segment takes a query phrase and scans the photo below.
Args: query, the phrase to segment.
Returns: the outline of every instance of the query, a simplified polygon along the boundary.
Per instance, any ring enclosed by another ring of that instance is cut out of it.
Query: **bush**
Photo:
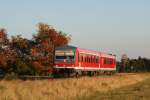
[[[16,66],[16,70],[15,70],[18,75],[31,75],[35,72],[34,71],[30,63],[31,62],[24,61],[20,59],[17,59],[16,61],[15,68]]]
[[[4,77],[4,79],[8,80],[17,79],[19,77],[15,74],[17,73],[12,72],[11,73],[7,73]]]

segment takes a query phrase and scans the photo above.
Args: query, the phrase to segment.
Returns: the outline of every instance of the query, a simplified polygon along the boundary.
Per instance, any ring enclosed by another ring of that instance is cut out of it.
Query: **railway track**
[[[65,79],[76,78],[74,77],[68,77],[66,76],[60,77],[46,76],[34,76],[28,75],[24,75],[22,76],[18,76],[18,79],[25,80],[43,80],[47,79],[51,80],[60,79]],[[123,76],[132,75],[136,75],[136,73],[116,73],[112,75],[106,74],[102,74],[93,76],[83,75],[77,78],[80,78],[83,77],[81,78],[86,77],[97,77],[110,76]],[[0,74],[0,79],[4,79],[5,77],[1,75]]]
[[[67,76],[63,77],[59,77],[45,76],[35,76],[27,75],[23,75],[25,76],[20,76],[17,78],[24,80],[29,80],[27,79],[32,80],[38,80],[51,79],[65,79],[76,78],[74,77],[65,77]],[[93,77],[102,76],[100,77],[105,76],[123,76],[132,75],[136,75],[136,73],[115,73],[117,74],[110,75],[106,74],[102,74],[94,76],[90,76],[84,75],[79,77],[79,78],[82,77]]]

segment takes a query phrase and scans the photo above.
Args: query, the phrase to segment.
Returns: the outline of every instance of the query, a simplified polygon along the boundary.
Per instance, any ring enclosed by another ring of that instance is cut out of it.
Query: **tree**
[[[25,38],[24,38],[20,35],[16,35],[18,36],[12,36],[11,48],[12,47],[13,48],[18,52],[23,53],[20,55],[29,55],[30,54],[31,46],[32,48],[31,40],[29,40]]]
[[[36,35],[34,35],[34,38],[35,44],[32,49],[32,55],[35,61],[36,62],[32,62],[37,65],[37,63],[39,63],[38,66],[43,66],[41,67],[37,67],[43,70],[51,69],[54,63],[54,58],[55,48],[59,46],[63,46],[68,44],[70,40],[70,36],[69,36],[66,34],[65,33],[56,31],[55,29],[47,24],[43,23],[39,23],[38,26],[38,31]],[[45,66],[45,68],[41,68],[44,66]]]
[[[9,41],[7,35],[6,31],[3,27],[1,30],[0,28],[0,44],[3,45],[7,45]]]
[[[8,73],[12,71],[11,64],[12,66],[15,61],[16,55],[16,54],[10,47],[9,42],[9,38],[8,40],[7,34],[5,29],[0,29],[0,58],[1,56],[0,61],[0,69],[4,71],[4,73]]]
[[[47,70],[52,69],[54,61],[54,58],[55,48],[61,46],[67,45],[71,39],[68,35],[60,31],[60,32],[55,30],[55,29],[47,24],[43,23],[39,23],[38,26],[38,30],[36,36],[35,34],[32,40],[29,40],[25,38],[24,38],[20,35],[14,36],[13,35],[10,42],[8,38],[7,37],[6,30],[4,29],[0,29],[0,57],[1,55],[0,64],[0,71],[2,71],[2,70],[6,73],[14,72],[19,75],[30,74],[34,74],[32,73],[38,74],[42,74],[40,73],[44,71],[42,70]]]
[[[137,60],[137,70],[140,71],[144,71],[145,69],[145,64],[143,59],[139,56]]]
[[[35,72],[32,70],[34,70],[32,66],[31,48],[33,43],[32,43],[33,41],[27,39],[22,37],[21,35],[16,35],[18,36],[12,36],[12,40],[10,44],[12,45],[10,46],[16,53],[16,57],[17,55],[14,66],[13,69],[14,67],[14,72],[18,74],[19,75],[28,74],[32,74],[30,73],[34,74],[31,72]]]
[[[125,54],[123,54],[121,58],[121,72],[125,72],[125,70],[128,70],[126,68],[129,62],[128,56]]]

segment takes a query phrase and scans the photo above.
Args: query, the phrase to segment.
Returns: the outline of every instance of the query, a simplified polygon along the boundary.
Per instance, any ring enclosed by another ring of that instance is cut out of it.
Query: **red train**
[[[90,50],[82,49],[77,47],[71,46],[66,46],[62,47],[56,48],[55,53],[55,64],[54,68],[55,68],[57,73],[61,73],[61,74],[65,73],[72,74],[78,76],[86,73],[92,75],[97,74],[101,72],[111,73],[116,71],[116,56],[111,54],[108,54],[100,52]]]

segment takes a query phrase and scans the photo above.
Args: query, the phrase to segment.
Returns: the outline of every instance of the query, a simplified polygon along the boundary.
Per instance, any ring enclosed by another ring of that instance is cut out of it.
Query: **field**
[[[142,100],[150,100],[150,73],[142,73],[134,74],[136,73],[133,73],[129,74],[118,74],[110,76],[108,75],[104,75],[93,77],[70,78],[62,79],[42,80],[25,80],[27,81],[19,80],[9,80],[11,81],[5,80],[1,80],[0,83],[0,100]]]

